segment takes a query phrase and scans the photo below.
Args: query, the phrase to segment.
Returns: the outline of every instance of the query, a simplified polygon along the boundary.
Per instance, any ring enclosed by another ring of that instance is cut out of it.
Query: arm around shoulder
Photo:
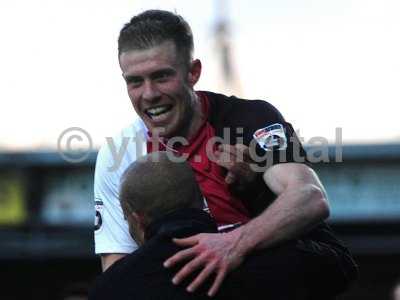
[[[257,248],[267,248],[288,240],[296,238],[300,236],[311,229],[329,216],[329,206],[325,191],[316,174],[312,169],[303,164],[295,163],[284,163],[275,165],[268,169],[263,175],[263,179],[268,186],[277,196],[274,202],[258,216],[245,225],[239,228],[242,242],[240,243],[243,253],[248,253]]]
[[[309,218],[315,218],[315,222],[317,223],[329,217],[330,211],[328,200],[326,192],[315,171],[308,167],[307,165],[298,163],[286,163],[274,165],[263,174],[263,178],[268,187],[279,197],[282,195],[287,194],[298,193],[297,197],[283,197],[287,199],[299,200],[308,210]]]

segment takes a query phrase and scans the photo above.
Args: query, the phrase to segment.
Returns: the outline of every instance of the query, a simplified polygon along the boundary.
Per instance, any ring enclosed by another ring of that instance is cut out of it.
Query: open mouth
[[[173,106],[169,104],[170,105],[163,105],[155,107],[150,108],[145,110],[145,113],[152,119],[154,119],[166,114],[171,110]]]

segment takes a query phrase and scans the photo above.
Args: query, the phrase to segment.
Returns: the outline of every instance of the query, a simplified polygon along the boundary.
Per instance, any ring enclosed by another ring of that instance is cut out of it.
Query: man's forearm
[[[207,279],[210,274],[216,273],[213,285],[209,291],[209,295],[214,295],[228,272],[238,267],[249,253],[258,248],[271,247],[283,241],[296,238],[317,224],[329,215],[329,210],[323,187],[315,173],[306,165],[294,163],[284,163],[270,167],[263,175],[264,182],[272,192],[279,196],[275,200],[263,213],[246,224],[228,233],[203,233],[182,239],[174,240],[179,246],[191,247],[180,251],[164,262],[164,267],[171,267],[189,257],[193,258],[174,276],[173,283],[178,284],[190,274],[199,269],[204,268],[193,282],[188,286],[188,291],[193,291]]]
[[[295,238],[307,231],[329,216],[329,208],[323,191],[315,185],[308,184],[306,185],[294,185],[287,189],[259,216],[255,218],[245,225],[237,229],[236,236],[238,233],[240,242],[236,244],[239,249],[239,253],[247,254],[255,249],[271,247],[281,242]]]

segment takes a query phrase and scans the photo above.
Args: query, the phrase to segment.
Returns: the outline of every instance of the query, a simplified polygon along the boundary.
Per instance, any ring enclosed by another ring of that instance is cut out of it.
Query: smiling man
[[[203,121],[199,102],[196,98],[193,88],[194,84],[198,81],[201,69],[200,60],[192,61],[188,67],[180,58],[173,41],[164,41],[157,46],[150,49],[124,52],[121,48],[120,61],[120,65],[123,72],[123,76],[127,83],[128,92],[134,108],[136,112],[143,121],[149,131],[155,134],[157,130],[162,129],[162,131],[157,132],[159,136],[171,137],[176,136],[190,137],[197,131]],[[187,67],[191,68],[191,77],[187,79]]]
[[[183,261],[188,261],[173,278],[173,284],[179,284],[194,272],[200,270],[197,276],[187,287],[187,291],[194,291],[213,275],[214,280],[208,292],[211,297],[217,292],[227,274],[241,265],[248,255],[256,250],[267,248],[279,249],[280,245],[291,241],[295,251],[303,253],[309,267],[303,271],[309,285],[315,285],[315,297],[329,297],[345,289],[356,273],[356,268],[348,251],[333,235],[323,221],[329,214],[329,207],[324,189],[314,171],[304,163],[305,153],[294,133],[293,128],[270,103],[258,100],[249,101],[204,91],[195,91],[194,87],[200,78],[202,66],[200,60],[193,58],[193,37],[189,26],[182,17],[166,11],[150,10],[136,16],[122,28],[118,42],[119,48],[119,62],[131,102],[140,120],[127,128],[112,143],[102,147],[97,158],[95,178],[96,215],[98,222],[95,233],[96,252],[101,255],[104,270],[123,256],[135,250],[137,246],[130,236],[127,223],[124,219],[118,197],[118,191],[121,176],[130,163],[146,152],[167,151],[187,160],[191,165],[205,201],[205,208],[225,233],[202,234],[175,241],[182,249],[163,263],[167,269]],[[125,149],[117,167],[110,172],[110,167],[114,165],[116,149]],[[143,143],[135,139],[137,145],[127,143],[126,136],[145,136]]]

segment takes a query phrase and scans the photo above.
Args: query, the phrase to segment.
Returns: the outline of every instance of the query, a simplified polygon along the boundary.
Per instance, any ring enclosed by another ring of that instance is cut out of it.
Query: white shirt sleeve
[[[122,135],[112,140],[115,145],[115,149],[124,153],[121,159],[115,159],[115,152],[109,144],[105,144],[100,150],[97,157],[94,182],[94,191],[96,215],[95,220],[95,230],[94,234],[95,244],[95,254],[110,253],[120,253],[127,254],[132,252],[137,249],[137,245],[131,237],[129,231],[127,222],[124,218],[121,206],[119,200],[119,192],[120,178],[127,167],[136,159],[138,151],[145,153],[145,149],[140,150],[135,144],[140,144],[142,148],[145,147],[145,143],[133,140],[132,135],[124,136],[124,131]]]

